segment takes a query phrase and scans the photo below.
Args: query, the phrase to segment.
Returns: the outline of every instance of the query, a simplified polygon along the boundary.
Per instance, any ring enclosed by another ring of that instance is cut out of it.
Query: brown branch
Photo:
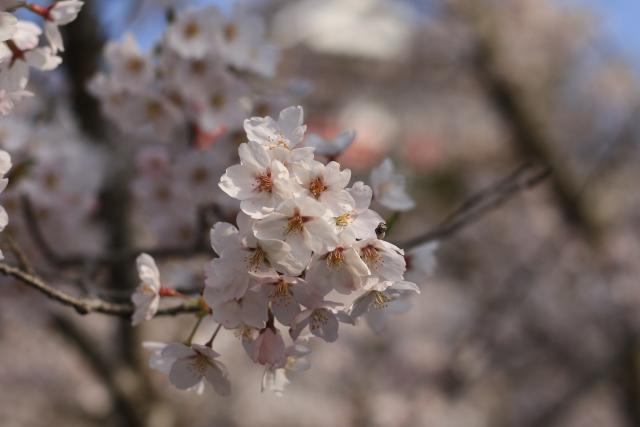
[[[73,308],[80,314],[87,314],[93,312],[122,317],[130,317],[134,312],[135,309],[132,303],[114,303],[97,298],[90,298],[74,296],[53,287],[37,276],[26,272],[20,269],[4,263],[0,263],[0,273],[12,277],[44,294],[45,296],[62,304]],[[185,313],[195,313],[202,309],[198,300],[190,300],[177,305],[168,307],[160,308],[156,315],[160,316],[167,315],[175,315]]]
[[[477,221],[489,212],[494,210],[513,198],[521,192],[534,187],[548,178],[551,174],[550,168],[529,163],[525,163],[507,176],[494,184],[470,197],[433,229],[411,240],[399,244],[403,249],[408,250],[425,243],[450,237],[463,228]]]

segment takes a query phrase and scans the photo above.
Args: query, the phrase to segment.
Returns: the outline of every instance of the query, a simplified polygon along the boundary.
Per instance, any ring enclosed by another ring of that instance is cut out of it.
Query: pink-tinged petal
[[[265,170],[271,165],[271,159],[265,146],[257,142],[249,141],[248,143],[244,143],[240,145],[238,152],[242,165],[247,165],[256,170]]]
[[[272,213],[257,223],[255,225],[254,229],[256,238],[260,240],[278,240],[283,241],[285,238],[287,220],[285,216],[279,213]]]
[[[214,359],[220,356],[220,354],[218,353],[210,347],[205,345],[197,344],[192,344],[192,348],[198,353],[208,358],[209,359]]]
[[[333,313],[328,310],[324,309],[316,310],[317,311],[322,311],[322,316],[326,316],[322,320],[318,321],[318,327],[314,327],[314,323],[313,314],[310,325],[310,330],[312,334],[318,337],[323,339],[328,342],[333,342],[337,340],[338,336],[338,329],[339,325],[338,320]]]
[[[407,281],[397,281],[393,283],[392,287],[394,290],[405,291],[410,291],[418,293],[420,293],[420,289],[419,288],[415,283]]]
[[[241,301],[242,313],[242,321],[247,325],[259,328],[263,328],[268,318],[268,306],[266,296],[257,292],[247,292]]]
[[[355,319],[361,316],[366,313],[369,309],[374,300],[374,295],[372,292],[368,292],[363,295],[357,298],[352,305],[350,310],[350,314],[351,318]]]
[[[235,247],[240,246],[240,242],[238,229],[230,223],[222,222],[218,222],[211,228],[210,235],[210,240],[213,250],[221,256],[226,247]]]
[[[299,336],[303,329],[308,325],[310,321],[310,317],[313,312],[313,309],[307,309],[299,313],[293,320],[293,325],[290,329],[290,334],[292,339],[296,340]]]
[[[253,346],[252,359],[254,362],[275,367],[283,367],[285,360],[285,343],[279,331],[274,332],[271,328],[266,328],[255,341]]]
[[[242,317],[240,304],[234,300],[213,306],[213,312],[212,316],[215,321],[222,324],[225,328],[230,329],[236,328],[240,326]],[[205,296],[205,301],[207,301],[206,294]]]
[[[201,374],[194,364],[199,363],[194,360],[196,356],[195,357],[176,360],[171,368],[169,375],[169,379],[176,388],[184,390],[191,388],[200,382],[203,378],[203,374]]]
[[[368,209],[370,205],[373,194],[372,188],[365,184],[361,180],[353,184],[349,191],[354,200],[358,211],[362,211]]]
[[[216,361],[212,361],[211,365],[206,368],[204,375],[207,381],[212,385],[214,389],[218,394],[222,396],[226,396],[230,395],[231,391],[231,384],[228,378],[228,373],[226,369],[222,363]]]
[[[255,192],[254,190],[256,183],[256,172],[243,165],[234,165],[226,169],[225,174],[220,178],[219,186],[224,192],[230,196],[239,200],[244,200],[254,196]]]
[[[169,358],[187,358],[195,355],[194,350],[190,347],[180,343],[173,343],[167,345],[162,351],[162,356]]]

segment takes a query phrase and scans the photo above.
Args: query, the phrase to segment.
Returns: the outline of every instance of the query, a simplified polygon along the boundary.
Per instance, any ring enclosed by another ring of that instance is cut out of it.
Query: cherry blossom
[[[286,198],[292,196],[292,188],[289,178],[289,172],[283,164],[276,160],[272,160],[265,148],[257,142],[250,141],[241,145],[238,151],[241,163],[230,167],[220,180],[220,188],[229,195],[241,201],[241,209],[250,216],[260,218],[273,211],[275,207]]]
[[[175,359],[174,360],[169,371],[169,379],[176,388],[184,390],[190,389],[197,386],[204,380],[211,384],[217,393],[223,396],[230,395],[231,387],[226,367],[220,362],[217,359],[220,355],[208,346],[196,344],[189,346],[178,343],[167,345],[162,351],[162,357]]]
[[[46,8],[41,12],[45,20],[44,28],[45,34],[53,52],[64,51],[64,47],[61,34],[58,27],[66,25],[75,20],[83,5],[83,1],[77,0],[64,0],[54,2],[50,7]]]
[[[306,146],[313,147],[316,156],[322,156],[330,160],[335,159],[349,147],[353,142],[356,136],[356,132],[353,130],[348,130],[338,134],[334,139],[325,139],[316,134],[309,134],[306,139],[305,144]]]
[[[132,296],[132,301],[135,306],[135,311],[132,320],[134,326],[144,321],[151,320],[157,311],[159,305],[161,284],[159,271],[153,258],[147,254],[143,253],[136,259],[138,274],[141,282]]]
[[[406,187],[405,176],[394,173],[394,166],[390,158],[386,158],[382,163],[371,172],[370,180],[375,198],[382,206],[395,211],[407,211],[415,208],[415,203],[406,192]]]
[[[0,150],[0,193],[2,193],[6,188],[8,184],[8,178],[5,177],[8,172],[12,166],[11,159],[10,155],[6,151]],[[9,221],[7,212],[4,207],[0,206],[0,231],[2,231],[7,225]],[[3,255],[0,250],[0,259],[3,259]]]
[[[277,121],[270,117],[255,117],[245,120],[244,124],[244,128],[250,141],[254,141],[271,148],[281,147],[291,149],[298,145],[302,140],[307,127],[303,123],[303,109],[299,106],[292,106],[281,111]]]

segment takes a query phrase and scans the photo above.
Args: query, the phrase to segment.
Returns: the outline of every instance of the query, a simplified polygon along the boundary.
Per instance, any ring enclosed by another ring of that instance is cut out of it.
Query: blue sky
[[[640,67],[640,0],[569,0],[575,4],[584,5],[593,9],[602,18],[602,26],[605,33],[616,45],[622,51],[631,56],[635,64]]]

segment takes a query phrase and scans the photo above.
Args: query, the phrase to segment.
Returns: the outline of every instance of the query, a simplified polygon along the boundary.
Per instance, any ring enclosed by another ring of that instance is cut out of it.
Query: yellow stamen
[[[382,258],[377,249],[374,245],[367,245],[361,249],[361,256],[363,260],[368,266],[372,267],[376,267],[382,260]]]
[[[343,248],[336,248],[336,249],[328,253],[326,259],[327,265],[329,268],[336,269],[340,268],[344,262]]]
[[[372,291],[374,299],[373,302],[373,306],[378,309],[382,309],[387,307],[388,303],[392,301],[393,299],[389,296],[383,292],[379,291]]]
[[[256,189],[260,192],[272,192],[273,186],[273,181],[271,172],[272,171],[268,170],[261,175],[255,177],[257,185]]]
[[[327,309],[317,309],[319,310],[314,310],[310,317],[311,317],[310,324],[310,330],[317,330],[326,324],[328,320],[328,316],[326,310]]]
[[[325,185],[323,178],[321,176],[317,176],[310,182],[309,186],[309,190],[312,195],[315,199],[319,199],[320,195],[329,188]]]
[[[347,212],[337,217],[335,217],[335,221],[336,225],[340,227],[344,227],[348,226],[351,222],[352,220],[351,216],[352,214],[351,212]]]
[[[301,233],[304,229],[305,218],[301,216],[300,212],[296,209],[293,215],[288,220],[285,232],[285,235],[291,233]]]
[[[248,265],[249,269],[253,271],[257,271],[260,267],[267,263],[266,253],[258,246],[257,248],[251,250],[251,254],[247,256],[246,260]]]

